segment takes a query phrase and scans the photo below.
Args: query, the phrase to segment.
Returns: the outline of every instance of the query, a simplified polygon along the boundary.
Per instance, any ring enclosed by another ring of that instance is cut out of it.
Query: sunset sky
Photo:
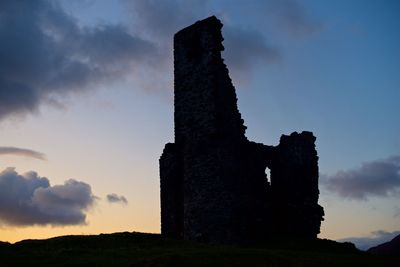
[[[42,238],[70,234],[92,234],[121,231],[160,232],[160,210],[158,161],[165,143],[173,141],[173,76],[172,39],[176,31],[210,15],[216,15],[224,24],[224,57],[237,92],[239,109],[248,128],[246,134],[250,140],[272,145],[278,144],[280,135],[303,130],[313,131],[317,139],[320,176],[320,202],[326,213],[319,237],[339,240],[350,238],[363,248],[389,239],[400,231],[400,1],[394,0],[214,0],[147,1],[143,0],[49,0],[26,1],[4,0],[0,2],[0,240],[12,242],[30,238]]]

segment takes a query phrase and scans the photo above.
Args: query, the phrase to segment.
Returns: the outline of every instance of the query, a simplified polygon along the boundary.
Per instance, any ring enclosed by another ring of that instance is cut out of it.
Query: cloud
[[[251,68],[255,68],[259,64],[269,64],[277,62],[281,59],[281,54],[280,50],[272,45],[267,43],[264,37],[258,32],[254,30],[242,29],[228,25],[223,28],[224,38],[224,45],[226,49],[224,56],[230,69],[236,77],[240,77],[244,75],[249,76]]]
[[[1,2],[0,10],[0,120],[10,116],[16,116],[28,113],[37,112],[40,105],[45,102],[55,102],[67,94],[78,93],[93,87],[102,82],[110,82],[127,73],[132,72],[150,63],[157,53],[157,49],[154,44],[131,34],[124,26],[104,24],[93,27],[79,27],[75,19],[64,11],[57,1],[38,0],[34,1],[24,0],[20,1],[6,0]]]
[[[214,14],[221,13],[211,1],[195,0],[191,1],[177,0],[156,1],[152,0],[121,1],[132,16],[132,25],[110,24],[104,23],[93,26],[81,26],[71,14],[65,12],[59,1],[41,0],[34,1],[24,0],[19,1],[5,0],[0,2],[0,121],[12,117],[39,112],[41,105],[46,104],[62,105],[66,98],[125,78],[131,79],[138,87],[164,93],[172,84],[172,38],[174,33],[198,20]],[[271,64],[282,58],[280,49],[264,38],[264,29],[260,31],[253,28],[240,28],[226,20],[224,29],[226,51],[224,56],[236,81],[241,80],[246,81],[260,64]],[[304,9],[297,1],[292,0],[278,1],[267,1],[267,8],[259,8],[276,14],[276,18],[288,31],[300,34],[314,31],[318,25],[308,17]]]
[[[16,226],[45,225],[77,225],[86,223],[86,212],[95,202],[96,198],[92,193],[90,185],[72,179],[68,180],[62,185],[51,186],[49,180],[44,177],[40,177],[37,173],[32,171],[24,174],[18,174],[14,168],[8,168],[0,172],[0,224]]]
[[[400,218],[400,207],[398,206],[396,206],[394,207],[395,211],[393,217],[396,218]]]
[[[355,244],[360,250],[367,250],[370,248],[389,241],[395,237],[396,236],[400,234],[400,231],[389,232],[381,230],[377,231],[373,231],[369,236],[363,237],[351,237],[338,240],[336,241],[343,242],[351,242]]]
[[[21,148],[13,147],[0,147],[0,155],[15,155],[20,156],[29,157],[42,160],[46,160],[46,155],[40,152],[35,151],[33,150]]]
[[[188,1],[180,0],[168,0],[164,1],[144,0],[135,0],[133,1],[123,1],[125,5],[131,12],[136,19],[135,21],[138,29],[143,33],[148,35],[155,42],[160,42],[165,50],[163,54],[172,58],[172,38],[175,33],[183,28],[188,26],[199,20],[220,12],[210,9],[209,1],[199,0]],[[225,51],[224,54],[228,67],[237,80],[247,80],[251,76],[251,72],[257,67],[259,63],[266,64],[274,63],[281,58],[281,54],[278,48],[268,43],[261,33],[254,29],[246,29],[231,25],[228,21],[223,21],[224,25],[223,30]]]
[[[127,199],[123,196],[120,196],[114,193],[112,193],[105,196],[107,197],[107,201],[111,203],[117,203],[126,204],[124,205],[128,204],[128,203]]]
[[[327,189],[338,194],[343,197],[352,199],[365,200],[369,197],[373,196],[384,197],[391,195],[397,195],[400,191],[400,156],[393,156],[385,159],[367,162],[363,163],[360,168],[344,171],[340,171],[333,175],[322,175],[322,181]]]
[[[292,35],[292,36],[301,37],[314,33],[320,30],[322,26],[321,23],[312,18],[307,12],[307,11],[300,1],[296,0],[270,0],[264,2],[269,15],[273,17],[277,21],[279,26],[288,33]]]
[[[165,40],[166,39],[172,41],[173,34],[184,27],[188,26],[198,20],[205,18],[207,14],[206,10],[208,1],[202,0],[193,0],[189,1],[185,0],[167,0],[163,1],[151,0],[125,0],[124,3],[132,13],[136,19],[136,23],[141,32],[146,34],[150,34],[153,38]]]

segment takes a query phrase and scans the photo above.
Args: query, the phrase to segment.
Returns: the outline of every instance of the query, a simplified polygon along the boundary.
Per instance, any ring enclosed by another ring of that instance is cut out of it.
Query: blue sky
[[[295,131],[312,130],[317,137],[320,172],[320,202],[327,214],[319,236],[335,239],[354,237],[378,239],[377,234],[385,237],[400,230],[400,125],[399,121],[400,107],[400,60],[399,1],[349,1],[285,0],[251,1],[129,1],[105,0],[70,1],[3,2],[0,14],[0,39],[4,45],[0,49],[0,147],[0,171],[14,166],[16,174],[9,171],[1,176],[16,179],[26,172],[33,171],[50,181],[46,192],[54,192],[55,185],[68,192],[71,185],[63,182],[71,178],[89,185],[91,192],[83,184],[75,184],[87,201],[78,203],[83,220],[60,226],[60,221],[48,213],[44,224],[34,218],[26,223],[6,212],[10,207],[0,204],[0,212],[5,219],[0,222],[0,239],[13,241],[26,238],[54,236],[59,234],[108,232],[129,230],[159,232],[159,192],[158,159],[165,143],[173,140],[173,84],[172,37],[177,30],[210,15],[217,15],[224,23],[224,56],[237,91],[239,109],[248,128],[247,135],[250,140],[273,145],[278,144],[280,135]],[[35,158],[27,151],[10,150],[10,147],[35,151],[45,154],[46,160]],[[117,194],[122,201],[109,203],[109,194]],[[21,194],[8,197],[21,200]],[[39,208],[48,203],[35,202]],[[66,212],[70,212],[72,208],[65,206]]]

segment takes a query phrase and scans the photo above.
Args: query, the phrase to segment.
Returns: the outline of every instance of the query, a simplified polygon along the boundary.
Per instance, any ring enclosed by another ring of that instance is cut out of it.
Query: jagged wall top
[[[222,137],[227,138],[244,139],[245,127],[242,119],[237,107],[237,100],[235,90],[230,79],[227,67],[223,62],[221,51],[225,50],[222,44],[223,38],[221,32],[222,24],[214,15],[183,29],[174,35],[174,45],[175,105],[175,142],[180,143],[188,140],[192,140],[198,141],[206,139]]]

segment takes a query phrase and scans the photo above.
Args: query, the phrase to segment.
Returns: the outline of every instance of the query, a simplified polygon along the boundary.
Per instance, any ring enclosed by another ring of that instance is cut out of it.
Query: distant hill
[[[163,266],[174,267],[194,267],[233,266],[237,267],[274,266],[282,267],[293,266],[379,266],[400,266],[400,258],[375,255],[359,251],[351,243],[343,244],[330,240],[301,241],[297,240],[281,240],[249,247],[222,246],[201,244],[192,242],[166,239],[157,234],[131,233],[124,233],[106,234],[82,236],[65,236],[41,240],[26,240],[12,244],[3,243],[0,247],[0,266],[12,267],[17,266],[63,267],[70,266],[93,266],[100,267],[137,266],[144,267],[148,266],[159,267]]]
[[[368,249],[368,252],[375,254],[384,255],[390,255],[399,256],[400,258],[400,234],[398,235],[390,241]]]

